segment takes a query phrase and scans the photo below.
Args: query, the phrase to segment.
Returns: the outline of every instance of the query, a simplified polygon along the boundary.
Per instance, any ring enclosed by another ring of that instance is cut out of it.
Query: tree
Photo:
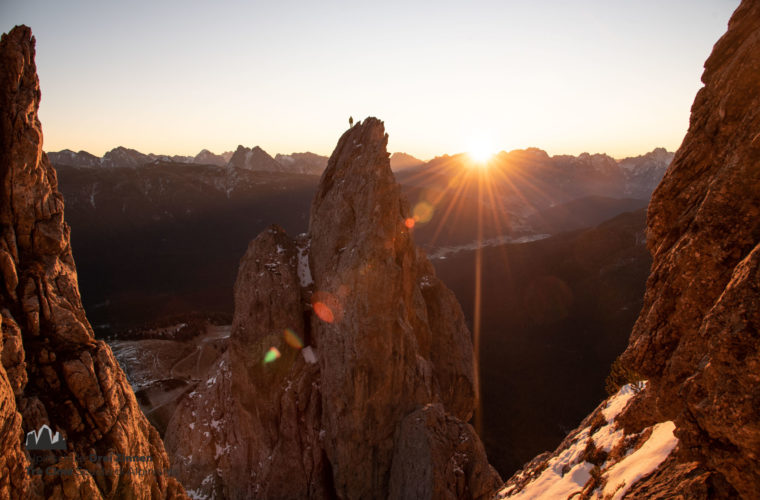
[[[352,116],[350,116],[349,119],[349,124],[351,128],[352,126],[354,121]]]

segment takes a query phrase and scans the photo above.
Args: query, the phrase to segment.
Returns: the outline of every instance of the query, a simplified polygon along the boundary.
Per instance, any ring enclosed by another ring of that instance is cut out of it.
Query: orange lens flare
[[[303,342],[297,334],[290,328],[286,328],[283,333],[285,342],[291,347],[295,349],[301,349],[303,346]]]
[[[342,306],[339,298],[329,292],[321,291],[316,291],[312,296],[312,304],[315,314],[323,321],[330,323],[339,322],[342,318]],[[341,286],[337,292],[339,296],[345,297],[349,292],[348,287]]]
[[[313,305],[314,310],[317,316],[322,320],[328,323],[334,323],[334,316],[332,310],[324,303],[320,301],[316,301]]]
[[[415,225],[415,220],[412,218],[407,218],[404,223],[405,225],[408,229],[412,229]]]

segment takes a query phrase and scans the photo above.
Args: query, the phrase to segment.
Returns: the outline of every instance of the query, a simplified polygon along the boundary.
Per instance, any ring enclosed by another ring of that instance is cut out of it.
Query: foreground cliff
[[[460,307],[452,293],[437,279],[427,258],[415,248],[407,224],[409,209],[391,172],[383,123],[370,117],[343,134],[324,172],[312,208],[309,233],[294,241],[275,225],[255,238],[242,260],[235,288],[235,310],[229,346],[202,383],[180,403],[166,430],[167,450],[176,458],[182,483],[195,495],[234,498],[488,498],[500,483],[498,475],[489,465],[479,438],[467,421],[473,413],[477,396],[471,339]]]
[[[647,244],[654,260],[642,311],[614,374],[618,380],[648,378],[648,385],[628,386],[600,407],[552,454],[539,457],[508,481],[500,496],[519,498],[554,490],[583,497],[646,498],[760,498],[760,272],[760,2],[744,0],[732,17],[727,33],[719,40],[705,65],[704,86],[694,100],[689,131],[651,201],[648,214]]]
[[[34,40],[28,27],[16,27],[0,41],[0,284],[0,309],[3,340],[0,373],[0,412],[2,416],[0,467],[0,498],[160,498],[184,496],[181,486],[167,475],[170,465],[159,436],[143,416],[124,375],[106,344],[95,340],[81,304],[67,226],[63,216],[63,199],[57,188],[56,175],[42,149],[42,129],[37,115],[40,93],[34,60]],[[27,433],[39,430],[45,424],[67,441],[63,450],[30,451]],[[138,457],[138,464],[125,457]]]

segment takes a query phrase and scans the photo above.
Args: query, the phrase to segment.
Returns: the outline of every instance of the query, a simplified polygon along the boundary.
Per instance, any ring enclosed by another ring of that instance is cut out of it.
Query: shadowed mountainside
[[[483,279],[482,283],[480,375],[483,412],[483,439],[492,464],[506,477],[538,453],[553,446],[605,396],[603,381],[612,362],[625,346],[631,328],[641,307],[644,288],[651,260],[644,239],[645,211],[639,210],[633,213],[623,214],[594,228],[576,231],[529,243],[496,246],[482,250]],[[433,261],[439,276],[457,295],[470,324],[473,319],[476,251],[468,250]]]
[[[134,328],[168,316],[198,311],[231,313],[232,289],[240,257],[245,251],[248,242],[276,217],[289,232],[298,234],[307,230],[309,205],[319,178],[307,175],[263,172],[212,166],[160,163],[133,168],[78,168],[59,166],[60,188],[66,197],[68,219],[72,225],[74,251],[80,263],[80,281],[84,303],[97,333],[107,333],[113,329]]]

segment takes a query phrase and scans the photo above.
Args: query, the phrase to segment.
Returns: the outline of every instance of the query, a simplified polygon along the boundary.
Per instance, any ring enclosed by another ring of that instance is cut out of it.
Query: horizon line
[[[170,158],[176,156],[193,158],[204,151],[219,156],[229,153],[234,153],[240,147],[251,149],[259,148],[274,159],[277,155],[288,156],[295,154],[303,154],[308,153],[329,158],[332,153],[324,154],[312,151],[295,151],[288,153],[271,153],[259,145],[247,146],[240,144],[235,148],[218,153],[203,147],[195,154],[163,153],[143,152],[136,148],[120,145],[107,150],[103,154],[99,155],[84,149],[77,150],[69,148],[65,148],[55,151],[42,150],[47,154],[68,151],[76,154],[86,153],[102,159],[108,153],[120,148],[134,151],[147,156],[165,156]],[[577,157],[587,154],[592,156],[599,155],[610,157],[616,161],[620,161],[631,158],[637,158],[661,149],[668,153],[674,153],[678,150],[671,150],[664,146],[656,146],[639,154],[619,157],[605,152],[592,152],[588,150],[576,154],[568,153],[560,153],[550,154],[548,150],[535,146],[522,147],[508,150],[502,149],[493,153],[492,158],[502,154],[511,154],[515,152],[525,152],[533,150],[537,150],[545,153],[551,158],[566,156]],[[443,153],[427,159],[419,157],[405,151],[392,151],[391,155],[400,153],[411,156],[424,163],[428,163],[438,158],[453,157],[470,154],[469,150],[452,153]]]

